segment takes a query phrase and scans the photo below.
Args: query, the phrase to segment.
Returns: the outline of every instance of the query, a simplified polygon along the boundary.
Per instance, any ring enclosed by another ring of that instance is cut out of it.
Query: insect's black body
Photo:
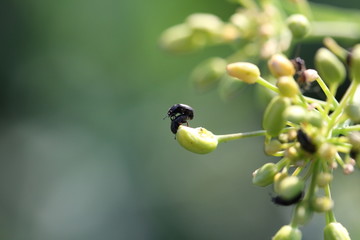
[[[183,104],[176,104],[169,108],[169,109],[167,113],[167,118],[168,116],[171,120],[171,124],[170,128],[173,133],[176,134],[179,127],[181,125],[185,123],[188,124],[188,120],[192,120],[194,116],[194,110],[190,106]]]
[[[171,120],[174,120],[177,116],[182,115],[188,116],[189,120],[193,119],[194,115],[194,110],[190,106],[183,104],[176,104],[171,107],[170,108],[167,113],[168,117],[170,117]]]
[[[297,140],[298,140],[300,144],[302,149],[310,153],[315,153],[317,151],[317,147],[316,146],[312,141],[311,139],[303,130],[299,129],[297,132]]]
[[[293,64],[296,72],[294,77],[296,80],[299,86],[302,90],[308,90],[309,86],[310,88],[310,83],[306,81],[306,78],[304,73],[306,69],[305,61],[301,58],[299,57],[297,57],[291,60],[291,61]]]
[[[275,204],[284,206],[288,206],[300,202],[303,197],[303,192],[301,192],[292,199],[287,200],[282,198],[279,196],[273,197],[272,200]]]

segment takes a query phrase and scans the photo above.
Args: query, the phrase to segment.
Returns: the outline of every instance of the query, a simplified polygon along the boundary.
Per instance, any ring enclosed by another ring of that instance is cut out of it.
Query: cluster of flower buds
[[[330,184],[333,180],[333,169],[340,168],[346,175],[354,172],[355,167],[360,167],[360,44],[354,45],[350,51],[341,47],[331,38],[324,38],[324,46],[317,51],[314,57],[315,69],[307,69],[302,58],[289,59],[284,53],[288,51],[303,38],[319,37],[323,31],[324,35],[339,34],[331,25],[311,21],[310,7],[306,1],[295,1],[287,4],[301,4],[299,13],[287,13],[286,9],[292,8],[288,5],[281,9],[272,1],[240,1],[245,5],[231,16],[228,22],[224,22],[215,16],[208,14],[194,14],[188,17],[185,22],[167,30],[162,34],[161,43],[164,48],[172,52],[189,52],[215,44],[229,44],[239,47],[237,51],[227,58],[213,57],[199,64],[194,70],[191,76],[192,81],[197,89],[206,90],[218,84],[222,96],[230,96],[244,84],[259,85],[274,93],[265,110],[262,121],[262,130],[252,132],[216,135],[202,127],[194,128],[182,125],[188,121],[181,116],[172,118],[172,130],[181,146],[194,153],[205,154],[212,152],[223,142],[254,136],[265,136],[264,150],[267,155],[278,157],[277,163],[266,163],[253,173],[253,184],[261,187],[272,186],[274,194],[272,201],[276,204],[285,206],[296,205],[290,223],[284,226],[274,235],[273,240],[296,240],[302,237],[299,227],[308,223],[315,213],[322,213],[325,217],[324,240],[350,239],[349,233],[335,218],[333,210],[334,202],[331,197]],[[327,99],[322,100],[305,96],[302,92],[314,85],[319,86]],[[339,102],[335,97],[338,89],[346,79],[350,79],[350,84]],[[322,27],[321,31],[312,31],[313,26],[318,29]],[[354,36],[345,31],[343,36]],[[267,70],[258,68],[267,65]]]

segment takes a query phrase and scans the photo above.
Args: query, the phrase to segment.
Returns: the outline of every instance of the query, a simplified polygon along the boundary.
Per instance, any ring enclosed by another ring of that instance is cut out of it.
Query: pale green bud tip
[[[283,199],[288,200],[292,199],[297,196],[303,191],[304,187],[305,186],[304,181],[300,180],[298,177],[294,176],[289,176],[282,179],[281,179],[276,190],[277,190],[277,194],[283,198]]]
[[[309,205],[307,201],[306,202],[302,202],[296,206],[295,210],[294,219],[295,222],[300,225],[304,225],[312,218],[313,212]]]
[[[360,122],[360,104],[356,103],[351,103],[346,106],[345,111],[346,113],[353,122],[358,123]]]
[[[324,240],[351,240],[351,239],[347,230],[343,225],[337,222],[333,222],[326,225],[326,227],[324,229]]]
[[[237,78],[249,84],[253,84],[257,81],[260,76],[260,72],[259,68],[255,65],[251,63],[245,62],[236,62],[227,65],[227,71],[230,76]]]
[[[186,22],[189,26],[193,29],[201,30],[209,32],[215,32],[219,31],[223,24],[223,23],[220,18],[212,14],[204,13],[194,13],[187,17]]]
[[[281,95],[285,97],[289,97],[291,98],[297,96],[297,95],[300,91],[298,84],[296,82],[293,77],[289,76],[283,76],[279,78],[276,84],[279,90],[280,94]]]
[[[273,75],[276,77],[287,76],[293,76],[295,73],[295,69],[293,64],[287,57],[282,54],[275,54],[269,59],[268,63],[268,67],[272,74]]]
[[[357,151],[359,151],[360,149],[360,132],[351,132],[348,137],[349,141],[349,142],[352,146],[353,149]]]
[[[205,42],[194,41],[192,37],[192,30],[185,24],[178,24],[180,25],[176,25],[169,28],[163,32],[160,39],[160,43],[161,47],[170,52],[177,53],[186,53],[191,52],[200,48],[204,46]]]
[[[326,173],[323,172],[319,173],[317,177],[316,182],[319,187],[323,188],[329,184],[332,180],[333,179],[333,175],[330,173]]]
[[[325,82],[329,85],[336,84],[341,84],[345,79],[346,74],[346,70],[343,64],[332,52],[325,48],[321,48],[316,52],[315,59],[315,63],[316,67],[320,74],[320,75]]]
[[[296,105],[292,105],[287,108],[284,113],[286,119],[291,122],[297,124],[299,124],[304,121],[307,117],[307,110],[304,108],[300,106]]]
[[[301,240],[302,236],[301,232],[298,228],[294,228],[289,225],[286,225],[280,228],[280,229],[275,235],[272,239],[273,240]]]
[[[330,163],[333,162],[334,159],[337,153],[337,150],[335,146],[329,143],[323,143],[318,150],[318,153],[319,157],[325,160]]]
[[[264,150],[267,155],[272,155],[282,150],[281,147],[281,143],[280,141],[276,139],[272,139],[270,142],[265,144],[265,148]]]
[[[291,15],[287,20],[287,24],[294,38],[299,39],[303,38],[309,33],[310,29],[310,23],[309,21],[304,15],[300,14],[293,14],[295,15]]]
[[[351,53],[350,62],[350,69],[352,80],[358,83],[360,83],[360,44],[356,44],[358,45],[355,45]]]
[[[260,186],[263,187],[267,186],[273,183],[274,179],[274,177],[278,171],[278,167],[273,163],[267,163],[258,169],[254,172],[252,181],[254,185]]]
[[[317,197],[313,199],[312,198],[311,205],[312,209],[317,212],[325,212],[331,210],[333,208],[334,204],[332,200],[333,199],[331,199],[327,197]]]
[[[218,140],[216,136],[211,132],[202,127],[196,128],[191,128],[186,126],[180,125],[178,129],[176,134],[176,138],[180,145],[186,149],[192,152],[200,154],[204,154],[209,153],[216,149],[218,144]]]

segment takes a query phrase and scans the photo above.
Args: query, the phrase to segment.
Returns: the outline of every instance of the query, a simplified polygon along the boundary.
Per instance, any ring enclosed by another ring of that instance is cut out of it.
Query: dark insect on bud
[[[287,206],[295,204],[301,201],[303,197],[303,192],[301,192],[293,198],[291,199],[285,199],[280,196],[272,197],[272,202],[278,205],[285,206]]]
[[[293,64],[295,69],[295,73],[294,78],[298,84],[301,90],[304,91],[309,90],[311,83],[311,82],[306,79],[306,76],[304,72],[307,70],[305,63],[305,62],[302,58],[298,57],[291,59],[292,64]]]
[[[300,144],[302,149],[310,153],[315,153],[317,151],[317,147],[316,146],[312,141],[310,137],[301,129],[300,128],[297,132],[297,139]]]
[[[187,105],[183,104],[176,104],[169,108],[169,109],[164,119],[167,117],[169,117],[171,121],[171,125],[170,128],[172,132],[172,133],[176,134],[179,127],[181,125],[185,123],[188,124],[188,120],[189,120],[193,119],[194,115],[194,111],[193,108]]]

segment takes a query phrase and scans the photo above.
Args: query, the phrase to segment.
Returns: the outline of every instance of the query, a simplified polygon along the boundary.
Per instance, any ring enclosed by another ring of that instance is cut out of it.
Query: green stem
[[[269,82],[268,81],[261,77],[260,76],[257,80],[257,83],[277,93],[279,93],[279,89],[274,85]]]
[[[342,134],[347,134],[349,132],[356,131],[360,131],[360,124],[355,125],[346,127],[337,128],[332,131],[334,132],[332,132],[334,136],[336,136]]]
[[[324,81],[322,80],[320,76],[316,79],[317,83],[318,83],[325,94],[328,100],[334,107],[335,108],[339,105],[338,101],[336,99],[329,89],[326,85]]]
[[[320,163],[320,159],[314,159],[313,165],[312,174],[311,182],[305,197],[304,199],[309,200],[311,199],[315,191],[316,187],[316,182],[319,170]]]
[[[326,212],[326,224],[328,224],[332,222],[336,222],[335,215],[334,217],[334,212],[331,210],[330,210]],[[330,199],[331,199],[331,197],[330,184],[326,184],[328,185],[324,188],[325,195]]]
[[[249,137],[262,136],[266,135],[266,130],[257,130],[259,131],[255,131],[243,133],[226,134],[224,135],[216,135],[217,138],[219,143],[223,142],[227,142],[228,141],[240,139]]]

